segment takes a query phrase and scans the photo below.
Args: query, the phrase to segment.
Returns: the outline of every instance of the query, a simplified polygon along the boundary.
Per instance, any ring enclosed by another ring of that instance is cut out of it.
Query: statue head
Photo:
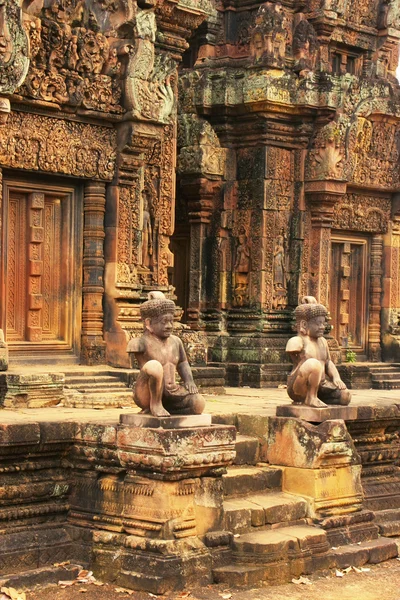
[[[165,297],[164,293],[157,291],[148,293],[148,300],[143,303],[140,308],[141,317],[144,323],[145,329],[159,338],[166,338],[172,334],[175,312],[175,303],[171,300]]]
[[[301,303],[296,308],[294,312],[296,320],[296,326],[298,333],[312,337],[321,337],[324,333],[327,315],[328,315],[328,309],[323,305],[318,303],[314,297],[310,296],[303,297]]]

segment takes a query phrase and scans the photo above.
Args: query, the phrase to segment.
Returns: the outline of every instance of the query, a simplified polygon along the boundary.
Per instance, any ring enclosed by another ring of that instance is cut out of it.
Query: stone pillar
[[[199,329],[199,320],[200,312],[204,305],[206,293],[206,265],[207,261],[206,252],[206,246],[211,218],[221,187],[221,181],[211,181],[206,178],[198,178],[187,181],[183,180],[180,187],[188,201],[188,210],[190,225],[190,268],[189,289],[188,320],[192,329]]]
[[[327,306],[329,305],[328,297],[329,285],[329,264],[331,232],[334,208],[339,199],[346,191],[346,182],[342,181],[324,180],[319,181],[308,181],[305,186],[306,196],[310,210],[311,216],[310,260],[309,269],[309,293],[317,298],[319,302]]]
[[[81,359],[82,363],[90,365],[105,363],[105,343],[103,337],[103,310],[102,305],[104,290],[104,243],[105,183],[90,181],[85,183],[84,198],[84,240],[83,263],[83,284],[82,293],[83,297],[82,320],[82,336]]]
[[[383,235],[373,235],[371,242],[370,267],[370,282],[369,305],[368,343],[368,358],[372,361],[381,361],[381,323],[382,275]]]

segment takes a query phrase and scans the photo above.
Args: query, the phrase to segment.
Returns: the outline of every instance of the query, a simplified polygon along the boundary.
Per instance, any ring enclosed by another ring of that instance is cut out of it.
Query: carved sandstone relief
[[[255,18],[254,26],[251,30],[250,35],[250,52],[255,64],[259,64],[271,66],[283,66],[284,62],[286,47],[285,13],[281,4],[267,2],[260,6]]]
[[[154,45],[156,38],[157,26],[154,12],[150,10],[141,10],[136,14],[135,41],[135,47],[127,46],[126,51],[129,55],[125,78],[124,97],[125,108],[134,116],[167,123],[170,118],[175,106],[176,65],[172,58],[166,53],[156,54]]]
[[[36,99],[59,104],[68,104],[78,108],[107,112],[121,113],[123,109],[120,103],[122,92],[120,81],[121,64],[119,58],[119,48],[121,44],[109,31],[101,32],[101,26],[108,24],[111,28],[110,18],[99,5],[94,13],[87,2],[72,3],[66,6],[53,2],[37,15],[26,16],[25,26],[29,34],[31,43],[31,65],[24,85],[20,92],[24,95]]]
[[[387,122],[375,119],[372,115],[370,118],[358,117],[349,129],[347,139],[347,155],[346,174],[348,179],[357,183],[365,185],[378,185],[384,188],[397,188],[400,184],[399,162],[400,156],[400,128],[397,122],[393,120]]]
[[[13,112],[8,120],[6,129],[0,129],[0,164],[5,167],[43,171],[96,179],[111,180],[114,174],[116,157],[116,131],[111,128],[62,120],[38,115]]]
[[[28,39],[22,25],[20,3],[15,0],[0,0],[0,93],[5,94],[11,94],[20,86],[26,75],[29,64],[29,52]]]
[[[335,206],[332,225],[333,229],[338,229],[369,232],[386,233],[390,219],[391,207],[391,202],[390,198],[347,193],[344,197],[342,201]]]

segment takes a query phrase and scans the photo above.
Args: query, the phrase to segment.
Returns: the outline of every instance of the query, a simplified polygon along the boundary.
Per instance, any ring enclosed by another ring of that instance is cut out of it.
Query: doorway
[[[357,353],[357,360],[366,360],[368,344],[368,332],[369,264],[368,260],[369,252],[369,238],[363,237],[334,235],[331,239],[329,307],[333,329],[332,333],[344,353],[347,349]]]
[[[1,278],[2,290],[1,323],[10,352],[16,355],[29,353],[32,358],[37,354],[60,353],[78,355],[81,324],[81,287],[82,219],[78,211],[78,197],[74,187],[41,185],[5,180],[3,188],[3,223],[1,267]]]

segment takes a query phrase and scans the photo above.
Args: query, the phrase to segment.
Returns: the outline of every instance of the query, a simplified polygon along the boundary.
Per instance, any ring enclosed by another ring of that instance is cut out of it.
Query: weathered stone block
[[[33,373],[16,374],[6,373],[0,373],[0,407],[8,408],[13,407],[22,407],[33,408],[38,407],[55,406],[64,400],[64,394],[63,390],[65,381],[64,373],[49,373],[45,374]]]
[[[294,418],[277,417],[269,419],[269,433],[267,457],[270,464],[277,465],[284,465],[289,467],[310,468],[318,468],[322,466],[328,466],[350,464],[359,464],[360,460],[350,436],[343,421],[337,420],[325,421],[319,425],[313,425],[302,420]]]
[[[339,466],[332,468],[309,469],[292,467],[285,467],[283,475],[283,491],[298,495],[308,500],[309,504],[309,517],[320,517],[347,512],[352,512],[362,509],[363,492],[361,482],[361,465],[355,465],[351,466]]]

